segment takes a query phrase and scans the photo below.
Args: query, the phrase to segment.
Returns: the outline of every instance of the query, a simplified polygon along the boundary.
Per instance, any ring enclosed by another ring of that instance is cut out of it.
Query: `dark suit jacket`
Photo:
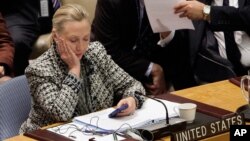
[[[195,65],[200,61],[197,57],[202,46],[202,42],[206,32],[206,26],[207,28],[210,24],[209,28],[213,31],[245,31],[249,36],[250,34],[250,0],[239,0],[239,7],[238,9],[233,7],[224,7],[212,6],[211,9],[211,14],[210,12],[211,21],[209,25],[206,21],[193,21],[193,22],[195,29],[194,31],[189,31],[184,35],[189,38],[185,41],[189,41],[187,42],[183,42],[183,46],[189,45],[190,49],[190,59],[191,63],[195,70]],[[206,75],[210,77],[210,78],[214,77],[214,81],[215,80],[220,80],[235,76],[236,75],[233,71],[232,74],[229,70],[228,74],[225,74],[225,72],[219,72],[222,73],[217,76],[215,71],[213,71],[213,68],[210,68],[204,64],[203,65],[204,70],[198,70],[199,72],[197,73],[202,73],[202,75]],[[231,69],[230,67],[231,63],[227,60],[222,58],[220,58],[219,62],[230,70]],[[199,0],[202,2],[206,4],[211,5],[211,0]],[[216,60],[215,56],[205,56],[210,59],[214,59]],[[210,45],[213,46],[218,46],[216,45]],[[207,70],[208,74],[205,70]],[[184,38],[179,39],[180,40]],[[205,72],[200,72],[203,71]]]
[[[41,0],[4,0],[0,2],[0,10],[7,23],[8,26],[14,26],[16,25],[21,26],[19,25],[26,26],[33,26],[35,27],[37,23],[37,19],[39,12],[40,8],[39,7],[39,1]]]
[[[13,66],[14,50],[13,43],[8,31],[7,30],[7,26],[6,28],[5,22],[1,14],[0,12],[0,64],[5,66],[7,75],[9,73],[10,75],[10,72]]]
[[[148,30],[146,34],[150,36],[147,37],[147,41],[143,41],[144,45],[135,49],[133,49],[134,46],[138,37],[139,25],[139,16],[137,8],[136,0],[98,0],[96,9],[95,18],[92,25],[92,30],[94,40],[100,41],[104,45],[107,50],[108,54],[110,54],[116,63],[131,75],[137,79],[141,81],[145,81],[145,74],[150,62],[153,62],[161,65],[165,72],[166,78],[171,79],[172,82],[181,75],[188,71],[183,71],[189,66],[185,67],[184,65],[187,65],[186,60],[187,60],[186,55],[182,54],[188,52],[188,48],[180,46],[182,48],[174,47],[167,47],[163,48],[158,46],[157,43],[160,39],[158,33],[153,34],[152,30],[147,19],[145,23],[147,23],[150,30]],[[184,78],[184,74],[183,76],[178,84],[183,85],[183,84],[188,85],[189,82],[184,82],[181,80],[188,80],[188,78]],[[181,89],[188,86],[180,86]]]
[[[249,36],[250,34],[250,0],[239,0],[239,11],[237,8],[231,7],[224,7],[212,6],[211,9],[210,18],[211,16],[211,21],[210,26],[212,30],[217,31],[225,31],[230,30],[235,31],[239,30],[247,32]],[[206,22],[204,21],[193,21],[193,23],[195,27],[195,31],[191,31],[190,34],[190,40],[193,42],[190,42],[190,46],[192,46],[191,50],[192,55],[191,56],[195,57],[195,55],[201,44],[202,38],[204,34],[205,30]],[[211,4],[211,0],[199,0],[202,2],[210,5]]]
[[[135,55],[133,50],[138,34],[138,25],[139,25],[137,9],[135,0],[98,0],[96,10],[95,17],[92,26],[92,32],[94,35],[94,40],[100,41],[104,45],[108,52],[112,57],[120,66],[131,74],[138,79],[142,79],[149,65],[150,61],[144,57],[140,57],[139,55]]]

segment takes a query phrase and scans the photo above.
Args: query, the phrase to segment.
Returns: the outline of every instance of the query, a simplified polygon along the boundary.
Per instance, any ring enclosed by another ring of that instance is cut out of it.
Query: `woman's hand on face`
[[[134,113],[136,109],[136,101],[134,97],[127,97],[125,98],[120,100],[118,104],[117,103],[117,108],[122,106],[123,104],[127,104],[128,106],[128,108],[119,113],[118,112],[118,116],[126,116]]]
[[[61,38],[58,38],[56,42],[57,46],[57,49],[59,53],[62,60],[68,65],[69,71],[70,72],[78,76],[79,78],[80,74],[80,61],[79,59],[72,50],[65,40]]]

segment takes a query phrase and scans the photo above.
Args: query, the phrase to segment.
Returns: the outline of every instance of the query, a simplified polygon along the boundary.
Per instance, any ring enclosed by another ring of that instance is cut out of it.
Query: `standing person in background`
[[[175,6],[175,13],[180,14],[180,17],[187,17],[193,21],[195,27],[195,31],[189,31],[184,38],[183,36],[180,40],[186,39],[187,42],[181,42],[184,44],[181,46],[189,46],[191,50],[190,51],[192,56],[191,61],[193,65],[195,74],[200,81],[211,82],[222,80],[237,76],[241,76],[247,74],[247,70],[250,69],[250,0],[200,0],[198,1],[194,0],[189,1],[182,1]]]
[[[14,46],[11,38],[7,29],[5,22],[0,12],[0,83],[2,83],[10,79],[12,75],[13,67],[14,50]]]
[[[91,25],[86,11],[79,5],[64,5],[55,12],[52,22],[53,24],[52,35],[53,43],[49,50],[36,59],[27,67],[25,71],[30,87],[32,98],[32,108],[28,118],[21,126],[20,132],[27,132],[35,130],[44,126],[58,122],[67,121],[71,120],[74,116],[83,115],[116,105],[119,107],[124,104],[128,104],[128,108],[119,113],[119,116],[127,116],[133,113],[136,109],[141,107],[144,101],[144,97],[135,93],[145,94],[145,90],[140,82],[137,81],[119,67],[107,54],[104,47],[98,42],[90,42]]]
[[[39,4],[41,0],[2,0],[0,3],[0,12],[2,12],[2,14],[6,22],[7,27],[13,40],[15,48],[14,63],[14,73],[16,76],[24,74],[24,71],[28,64],[29,57],[31,53],[32,49],[32,47],[37,38],[39,34],[38,18],[40,10]]]
[[[143,83],[147,89],[151,94],[161,94],[168,91],[168,84],[169,82],[173,84],[175,90],[186,88],[196,85],[190,66],[188,59],[188,48],[180,46],[162,47],[164,45],[160,43],[160,39],[165,40],[171,40],[173,36],[173,33],[163,33],[161,34],[153,32],[149,23],[143,0],[98,0],[97,3],[95,15],[92,26],[93,39],[101,42],[117,64],[132,76]]]

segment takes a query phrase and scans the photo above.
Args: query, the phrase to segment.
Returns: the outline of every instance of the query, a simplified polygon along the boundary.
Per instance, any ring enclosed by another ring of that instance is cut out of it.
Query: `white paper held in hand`
[[[180,0],[144,0],[147,14],[150,22],[151,27],[154,33],[164,32],[168,31],[172,31],[180,29],[194,29],[194,27],[192,23],[192,21],[187,18],[180,18],[179,15],[174,13],[174,7]]]

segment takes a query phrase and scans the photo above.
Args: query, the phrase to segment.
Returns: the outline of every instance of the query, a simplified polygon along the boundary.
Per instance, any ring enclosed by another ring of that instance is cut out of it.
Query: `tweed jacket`
[[[103,46],[98,42],[91,42],[81,61],[81,71],[85,70],[79,80],[72,74],[68,73],[68,68],[57,53],[55,45],[54,45],[47,51],[26,68],[25,72],[30,86],[32,98],[32,107],[27,120],[21,125],[20,133],[31,131],[56,122],[68,121],[75,116],[83,114],[78,112],[79,110],[79,105],[82,101],[79,91],[83,91],[85,94],[85,103],[80,106],[86,106],[89,112],[92,112],[113,106],[123,97],[131,96],[136,98],[137,108],[140,108],[144,100],[143,96],[135,95],[135,90],[145,95],[145,91],[141,83],[134,79],[120,68],[107,54]]]

